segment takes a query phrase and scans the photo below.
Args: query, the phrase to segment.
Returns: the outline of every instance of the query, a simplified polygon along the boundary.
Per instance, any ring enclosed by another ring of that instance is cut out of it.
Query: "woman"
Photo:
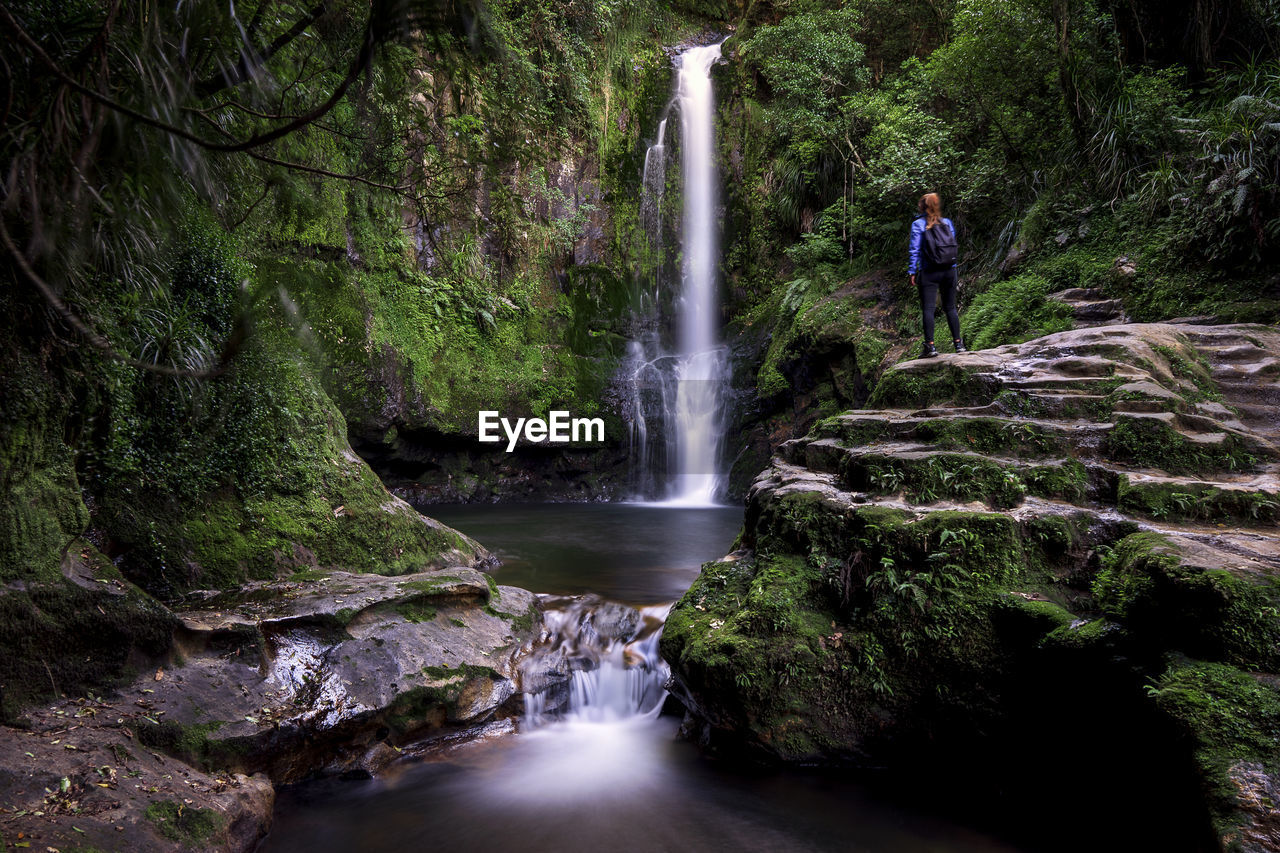
[[[941,216],[941,201],[938,193],[927,193],[920,199],[918,208],[921,215],[912,222],[909,249],[909,274],[912,285],[918,288],[922,309],[925,341],[920,358],[937,357],[938,351],[934,343],[935,318],[938,295],[942,296],[942,305],[952,336],[956,353],[968,352],[962,342],[956,302],[957,283],[955,257],[955,230],[952,221]],[[942,257],[941,263],[935,260],[936,255]],[[940,230],[931,234],[926,233],[936,228]]]

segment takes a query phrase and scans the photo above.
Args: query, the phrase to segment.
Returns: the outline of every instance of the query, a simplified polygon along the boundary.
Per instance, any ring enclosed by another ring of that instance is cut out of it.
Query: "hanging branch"
[[[321,0],[288,30],[281,34],[260,52],[243,51],[236,65],[196,84],[194,88],[197,95],[202,98],[208,97],[225,89],[232,88],[250,79],[254,74],[256,68],[264,64],[303,33],[328,10],[328,0]],[[263,11],[260,5],[258,12]]]
[[[68,74],[19,24],[5,4],[0,4],[0,20],[9,27],[42,65],[64,84],[110,110],[123,114],[139,122],[195,144],[206,150],[225,153],[246,152],[288,135],[312,123],[330,112],[342,99],[371,62],[376,44],[374,18],[372,11],[364,29],[360,51],[352,62],[345,77],[324,102],[284,124],[262,133],[256,133],[244,140],[222,143],[211,141],[186,129],[147,115],[115,100],[94,88],[83,85]]]

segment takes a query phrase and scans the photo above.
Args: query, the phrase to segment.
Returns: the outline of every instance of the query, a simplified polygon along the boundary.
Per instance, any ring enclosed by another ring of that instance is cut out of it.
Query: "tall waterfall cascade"
[[[718,183],[714,129],[715,106],[710,70],[721,57],[720,43],[688,49],[678,56],[676,93],[671,104],[679,119],[678,155],[680,163],[679,275],[670,299],[663,300],[664,275],[660,264],[652,293],[645,293],[644,307],[653,321],[630,343],[627,366],[632,384],[631,445],[638,496],[674,506],[715,506],[727,483],[722,448],[726,425],[725,389],[729,376],[725,347],[719,339],[718,271],[719,261]],[[666,141],[667,117],[658,124],[657,138],[645,153],[641,218],[654,254],[664,257],[663,201],[667,183],[668,148]],[[652,443],[659,422],[665,446],[657,453]],[[666,304],[673,318],[660,316]],[[673,333],[662,334],[670,319]]]

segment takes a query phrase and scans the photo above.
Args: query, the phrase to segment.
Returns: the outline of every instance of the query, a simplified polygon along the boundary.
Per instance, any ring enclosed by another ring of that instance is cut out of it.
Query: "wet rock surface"
[[[1280,647],[1276,584],[1280,568],[1280,330],[1262,326],[1112,324],[1059,333],[1016,346],[901,363],[885,372],[865,408],[819,421],[807,437],[786,443],[750,488],[742,551],[707,566],[668,620],[661,648],[673,671],[672,689],[692,711],[685,730],[705,743],[772,761],[890,765],[924,749],[941,752],[1009,730],[1036,737],[1026,718],[1058,719],[1094,744],[1116,736],[1112,749],[1174,786],[1161,797],[1188,797],[1187,815],[1205,809],[1222,846],[1235,837],[1275,850],[1268,794],[1280,764],[1273,726]],[[1067,713],[1084,695],[1118,718],[1093,728]],[[1231,770],[1242,757],[1250,772]]]
[[[459,567],[394,577],[312,570],[281,581],[253,583],[239,590],[196,597],[194,609],[180,611],[173,658],[109,697],[62,701],[30,714],[27,729],[0,729],[0,755],[6,755],[0,789],[6,838],[37,837],[60,843],[93,843],[105,849],[252,849],[269,825],[274,784],[298,781],[318,773],[373,773],[406,754],[511,729],[519,660],[541,631],[542,616],[536,596],[522,589],[501,586],[474,569]]]

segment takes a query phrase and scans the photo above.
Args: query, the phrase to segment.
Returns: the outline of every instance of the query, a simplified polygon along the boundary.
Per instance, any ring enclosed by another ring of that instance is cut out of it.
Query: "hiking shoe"
[[[954,351],[957,353],[965,353],[969,351],[965,346],[962,340],[956,339],[954,342]]]
[[[938,356],[938,351],[936,347],[933,343],[925,343],[921,353],[920,358],[930,358]]]

